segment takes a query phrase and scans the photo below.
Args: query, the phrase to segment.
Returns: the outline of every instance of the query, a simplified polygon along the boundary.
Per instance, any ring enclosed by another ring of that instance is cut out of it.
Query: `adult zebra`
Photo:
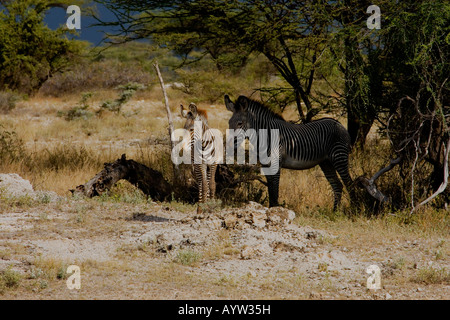
[[[329,118],[325,118],[304,124],[295,124],[288,122],[259,102],[250,99],[242,95],[234,102],[225,94],[225,103],[227,110],[234,112],[229,121],[229,128],[240,131],[236,135],[242,134],[249,129],[259,130],[264,129],[270,130],[278,129],[279,137],[279,160],[278,171],[274,174],[266,176],[268,184],[269,206],[278,206],[280,168],[299,170],[305,170],[319,165],[333,189],[334,195],[334,211],[340,203],[343,187],[338,177],[338,172],[352,198],[351,188],[353,183],[348,171],[348,159],[351,148],[350,137],[346,129],[336,120]],[[266,139],[271,139],[269,134]]]
[[[183,105],[180,105],[181,116],[187,119],[183,128],[189,133],[189,138],[185,140],[189,145],[184,146],[184,149],[189,148],[190,150],[193,173],[195,179],[198,187],[199,197],[198,201],[201,203],[206,201],[215,197],[216,186],[215,179],[215,175],[218,163],[216,155],[214,135],[208,125],[207,112],[204,110],[198,109],[194,103],[190,103],[188,111],[185,111]]]

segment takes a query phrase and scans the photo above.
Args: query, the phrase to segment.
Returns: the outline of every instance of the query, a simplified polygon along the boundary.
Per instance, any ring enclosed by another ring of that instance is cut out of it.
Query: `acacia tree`
[[[363,149],[368,134],[381,108],[381,88],[383,76],[382,68],[378,63],[378,59],[382,53],[383,30],[372,30],[367,27],[367,9],[373,1],[340,0],[335,2],[331,8],[332,24],[335,29],[329,48],[335,60],[339,62],[339,69],[344,80],[344,88],[340,94],[339,102],[347,114],[347,126],[353,145]],[[392,6],[393,2],[388,0],[376,2],[383,9],[383,16],[388,16],[395,13]]]
[[[56,30],[50,30],[43,22],[45,14],[50,8],[57,6],[63,6],[70,1],[29,0],[15,1],[2,0],[3,7],[0,13],[0,89],[8,89],[15,90],[30,94],[38,90],[46,80],[57,72],[62,71],[74,61],[75,56],[79,54],[82,48],[80,44],[63,36],[69,31],[61,27]]]
[[[387,28],[385,36],[385,52],[383,64],[385,65],[385,78],[390,81],[386,83],[384,100],[389,111],[384,114],[384,129],[393,145],[393,153],[403,158],[399,171],[403,181],[401,196],[404,203],[408,198],[414,211],[418,202],[422,204],[439,194],[444,193],[442,204],[449,201],[446,189],[448,180],[448,156],[450,145],[449,123],[450,119],[450,5],[447,1],[438,0],[431,2],[426,1],[416,2],[411,1],[405,9],[391,20],[390,25],[395,27]]]
[[[394,167],[398,168],[398,172],[384,183],[385,189],[400,207],[410,207],[412,212],[438,195],[444,193],[440,206],[449,201],[448,184],[448,159],[450,148],[449,122],[450,112],[450,4],[444,0],[430,1],[405,1],[389,10],[377,38],[378,46],[366,47],[368,60],[356,59],[363,67],[362,77],[369,79],[367,100],[374,102],[375,116],[379,123],[380,132],[386,136],[391,144],[391,155],[395,159],[385,168],[376,173],[372,179],[362,181],[378,192],[373,182]],[[386,201],[389,197],[379,194],[379,200]]]
[[[313,107],[311,97],[316,67],[320,59],[328,32],[326,7],[323,1],[264,0],[234,1],[201,0],[193,1],[165,1],[97,0],[116,14],[117,21],[108,22],[102,21],[101,24],[119,27],[120,31],[113,38],[117,41],[119,35],[123,41],[148,38],[161,45],[167,46],[183,56],[185,63],[193,62],[190,53],[201,52],[202,56],[209,55],[216,63],[219,69],[239,68],[245,63],[249,55],[254,52],[263,54],[273,65],[289,86],[301,120],[309,120],[316,111]]]
[[[332,88],[339,97],[339,104],[347,115],[349,132],[354,144],[358,139],[359,145],[364,146],[366,137],[376,118],[380,104],[378,92],[382,83],[376,65],[377,55],[381,50],[376,50],[381,42],[366,26],[368,1],[345,0],[335,1],[254,0],[240,1],[199,0],[191,1],[170,1],[97,0],[116,14],[117,21],[100,23],[118,27],[120,32],[115,35],[115,42],[119,35],[123,41],[147,38],[159,44],[170,48],[185,58],[184,63],[195,61],[190,54],[201,52],[200,59],[207,55],[213,58],[219,70],[240,68],[246,61],[250,53],[255,52],[262,54],[268,59],[287,83],[290,88],[266,88],[274,97],[281,93],[287,96],[286,101],[295,103],[301,120],[308,121],[319,111],[313,107],[313,101],[325,105],[318,98],[323,92],[314,89],[315,79],[325,80],[331,87],[330,82],[319,69],[322,64],[329,64],[330,52],[344,79],[344,90]],[[381,0],[383,10],[390,12],[396,5],[393,0]],[[324,101],[334,99],[330,95]]]

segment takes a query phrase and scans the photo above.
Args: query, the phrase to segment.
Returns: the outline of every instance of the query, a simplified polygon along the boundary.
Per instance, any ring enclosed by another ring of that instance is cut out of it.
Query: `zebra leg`
[[[319,165],[323,172],[326,178],[330,184],[332,188],[334,195],[334,200],[333,211],[337,211],[336,210],[340,202],[342,195],[343,186],[338,177],[336,170],[330,161],[326,160],[319,164]]]
[[[268,185],[269,201],[269,207],[274,207],[279,206],[278,200],[279,194],[280,170],[274,175],[267,175],[266,177]]]
[[[201,166],[201,170],[202,188],[202,196],[203,202],[206,202],[208,200],[209,196],[209,184],[208,175],[207,170],[208,172],[208,167],[206,164],[202,164]]]
[[[217,167],[217,164],[214,164],[209,166],[208,174],[207,181],[208,179],[209,189],[209,197],[212,199],[216,198],[215,197],[216,187],[215,179],[215,175]]]
[[[204,181],[202,171],[202,165],[196,164],[194,164],[193,167],[194,170],[193,171],[194,177],[197,183],[198,191],[198,201],[199,203],[203,203],[206,199],[204,197]]]
[[[353,186],[353,181],[349,173],[349,168],[348,153],[342,153],[338,156],[332,157],[332,162],[334,167],[339,174],[349,194],[350,198],[350,202],[355,205],[355,199],[356,199]]]

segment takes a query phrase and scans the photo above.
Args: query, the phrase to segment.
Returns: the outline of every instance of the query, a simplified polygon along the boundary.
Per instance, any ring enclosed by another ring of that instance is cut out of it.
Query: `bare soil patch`
[[[108,201],[61,198],[52,202],[0,213],[0,271],[11,270],[20,275],[18,287],[1,289],[0,299],[250,299],[449,299],[450,282],[444,277],[432,280],[433,276],[450,269],[449,258],[446,254],[448,239],[388,240],[383,244],[358,243],[357,235],[352,239],[353,246],[338,233],[310,227],[301,222],[293,211],[281,207],[268,209],[254,202],[239,208],[221,208],[214,204],[205,208],[203,214],[197,215],[195,206],[148,203],[131,204]],[[65,271],[69,265],[78,265],[81,270],[81,290],[69,290],[66,285],[67,275]],[[366,269],[371,265],[378,265],[381,271],[382,287],[378,290],[368,290]]]

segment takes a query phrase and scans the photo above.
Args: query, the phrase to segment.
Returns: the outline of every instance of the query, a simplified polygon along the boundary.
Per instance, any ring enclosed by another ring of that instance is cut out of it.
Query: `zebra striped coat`
[[[348,160],[351,149],[350,137],[346,129],[336,120],[329,118],[322,119],[303,124],[295,124],[285,121],[281,116],[276,114],[260,103],[241,95],[234,103],[225,95],[225,103],[228,110],[234,112],[229,121],[229,129],[246,131],[250,129],[266,129],[270,130],[277,129],[279,133],[279,168],[302,170],[311,168],[319,165],[334,191],[334,210],[339,205],[342,194],[343,186],[339,179],[338,173],[350,193],[350,197],[352,201],[352,180],[349,173]],[[269,200],[269,206],[278,206],[280,170],[274,174],[266,176],[268,184]]]
[[[181,116],[187,119],[183,128],[189,132],[189,146],[191,154],[191,160],[193,175],[196,181],[198,188],[198,201],[202,203],[215,197],[216,186],[215,179],[215,175],[217,167],[217,163],[213,161],[215,156],[214,139],[210,133],[210,129],[208,125],[207,112],[204,110],[198,109],[194,103],[190,103],[188,111],[185,111],[183,105],[181,105]]]

